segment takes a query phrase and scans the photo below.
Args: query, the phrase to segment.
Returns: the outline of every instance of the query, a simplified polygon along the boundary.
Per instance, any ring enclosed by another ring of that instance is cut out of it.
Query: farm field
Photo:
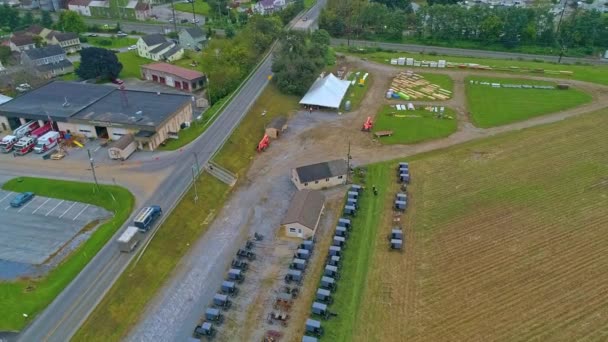
[[[360,257],[361,262],[354,268],[345,268],[343,278],[347,279],[351,272],[367,272],[368,276],[349,283],[353,294],[344,299],[340,290],[334,311],[341,313],[335,320],[328,321],[324,341],[546,341],[605,340],[608,323],[605,318],[608,297],[605,291],[608,237],[605,233],[608,222],[607,205],[608,141],[602,137],[608,128],[608,109],[603,111],[547,125],[497,136],[410,158],[412,182],[408,190],[411,202],[402,224],[406,235],[405,250],[401,253],[387,251],[387,236],[392,223],[392,210],[384,210],[378,219],[360,228],[378,230],[374,240],[365,243],[374,247],[369,263]],[[385,209],[390,206],[398,186],[392,176],[396,161],[369,166],[367,183],[381,184],[388,173],[387,191],[377,196],[383,198]],[[342,302],[350,303],[349,311],[340,311]],[[348,324],[338,324],[345,316],[354,321]],[[361,290],[364,296],[359,305],[357,294]]]
[[[506,88],[494,88],[488,85],[472,84],[470,81],[524,85],[556,85],[556,83],[518,79],[479,77],[475,76],[466,78],[465,83],[466,94],[472,121],[476,126],[484,128],[501,125],[563,110],[574,107],[591,101],[592,96],[577,89],[559,90]]]
[[[444,137],[449,135],[455,132],[457,128],[456,114],[452,109],[445,107],[445,115],[453,118],[451,119],[439,119],[434,116],[436,114],[423,109],[417,109],[414,111],[398,111],[389,105],[384,105],[375,117],[373,132],[391,130],[393,131],[393,135],[379,138],[377,139],[384,144],[410,144],[432,139]]]
[[[357,53],[342,46],[333,48],[338,52],[345,53],[363,58],[383,64],[390,64],[390,58],[407,57],[411,57],[417,60],[437,61],[441,59],[456,63],[475,63],[483,65],[487,65],[497,68],[511,68],[542,69],[554,71],[573,71],[573,76],[554,74],[543,74],[527,72],[523,72],[519,69],[503,70],[493,70],[495,71],[513,75],[522,74],[552,77],[566,79],[572,79],[608,85],[608,66],[600,65],[579,65],[561,64],[545,62],[523,61],[515,60],[452,56],[434,55],[415,53],[380,51],[377,52],[365,51]],[[425,70],[422,68],[403,66],[406,68],[416,70]]]

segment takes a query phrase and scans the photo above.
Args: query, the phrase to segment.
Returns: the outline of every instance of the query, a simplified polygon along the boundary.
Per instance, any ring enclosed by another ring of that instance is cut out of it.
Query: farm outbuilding
[[[111,144],[108,149],[108,154],[111,159],[126,160],[137,148],[137,143],[134,138],[133,134],[125,134],[119,139]]]
[[[286,235],[291,237],[308,238],[314,236],[322,214],[324,209],[325,197],[320,191],[312,190],[299,190],[293,197],[289,208],[286,215],[281,224],[285,227]]]
[[[200,72],[165,63],[160,62],[141,66],[141,74],[143,79],[159,83],[182,90],[190,92],[200,89],[204,86],[206,79],[205,75]]]
[[[350,81],[341,80],[332,74],[331,73],[324,77],[319,77],[313,84],[300,102],[301,105],[327,108],[338,109],[350,85]]]
[[[265,133],[271,138],[277,139],[283,131],[284,132],[287,128],[287,118],[285,117],[277,117],[272,120],[266,127],[266,129]]]
[[[299,190],[306,189],[322,189],[334,186],[341,185],[346,183],[348,165],[346,160],[342,159],[336,160],[298,167],[299,168],[292,169],[292,181]]]

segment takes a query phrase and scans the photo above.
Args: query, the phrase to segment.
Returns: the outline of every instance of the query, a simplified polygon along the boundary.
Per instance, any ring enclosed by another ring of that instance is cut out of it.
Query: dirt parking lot
[[[35,197],[19,208],[10,207],[10,202],[17,193],[0,190],[0,235],[0,260],[19,263],[38,265],[43,263],[56,253],[66,244],[77,235],[80,230],[92,221],[110,217],[111,213],[102,208],[83,203],[44,197]]]

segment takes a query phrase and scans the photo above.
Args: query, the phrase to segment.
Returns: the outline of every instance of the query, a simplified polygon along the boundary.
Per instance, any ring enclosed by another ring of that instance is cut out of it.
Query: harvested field
[[[403,224],[406,234],[406,250],[402,253],[388,252],[386,236],[392,224],[392,210],[383,210],[366,281],[349,285],[364,288],[364,295],[352,325],[331,337],[331,341],[543,341],[606,340],[608,297],[606,287],[608,264],[608,177],[608,141],[605,136],[608,126],[608,110],[598,113],[462,145],[417,157],[410,164],[413,182],[408,190],[411,202]],[[385,203],[389,203],[398,188],[392,177],[385,195]],[[382,183],[374,177],[387,173],[372,172],[367,182]],[[381,164],[392,174],[394,162]]]

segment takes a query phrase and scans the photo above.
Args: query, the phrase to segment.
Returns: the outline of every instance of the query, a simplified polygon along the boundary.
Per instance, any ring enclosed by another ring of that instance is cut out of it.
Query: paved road
[[[121,30],[127,33],[133,31],[142,32],[147,34],[162,33],[166,33],[174,30],[174,25],[168,22],[162,23],[154,24],[143,22],[124,21],[120,21]],[[112,26],[116,25],[116,20],[108,19],[94,19],[85,17],[84,20],[86,24],[93,25],[95,24],[100,26],[106,24]],[[191,27],[191,25],[187,25],[177,24],[177,29]],[[190,19],[192,18],[190,14]]]
[[[557,62],[559,56],[541,55],[481,50],[440,47],[421,45],[378,42],[359,40],[350,40],[350,45],[360,47],[370,46],[379,47],[386,49],[418,53],[422,52],[427,53],[433,52],[439,54],[456,56],[489,58],[508,59],[539,60],[543,60],[549,62]],[[562,63],[586,63],[593,64],[608,65],[608,59],[581,58],[569,57],[562,57]],[[331,45],[348,45],[348,40],[346,39],[331,38]]]

